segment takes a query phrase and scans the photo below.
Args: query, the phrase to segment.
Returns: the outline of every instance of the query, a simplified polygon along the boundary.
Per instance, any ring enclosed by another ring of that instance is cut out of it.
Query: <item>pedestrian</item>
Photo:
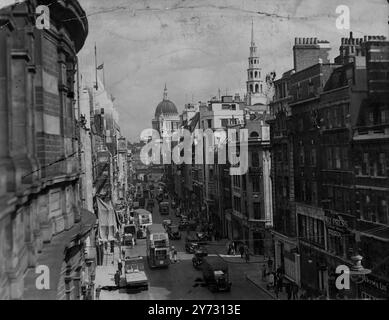
[[[291,300],[292,294],[292,292],[291,283],[288,282],[285,287],[286,288],[287,298],[289,300]]]
[[[231,243],[229,242],[228,241],[226,245],[227,249],[227,255],[230,255],[231,253]]]
[[[118,270],[117,270],[114,277],[115,284],[118,288],[120,284],[120,274]]]
[[[243,256],[245,252],[245,249],[242,244],[239,248],[239,250],[242,260],[243,258]]]
[[[298,294],[299,288],[297,284],[295,283],[293,283],[292,288],[292,298],[293,300],[297,300],[298,298]]]
[[[122,274],[122,270],[123,266],[122,261],[120,258],[118,261],[118,270],[120,274],[121,276]]]
[[[123,248],[121,251],[122,255],[122,259],[125,259],[125,251]]]
[[[271,272],[268,277],[267,289],[269,290],[274,287],[274,274]]]
[[[284,277],[282,273],[278,273],[277,278],[277,287],[279,292],[282,292],[283,290],[283,277]]]
[[[250,259],[250,255],[248,246],[246,245],[244,249],[246,263],[248,263]]]
[[[265,280],[266,278],[267,272],[266,268],[266,264],[263,264],[262,269],[262,280]]]
[[[173,262],[176,263],[177,261],[177,251],[173,245],[172,248]]]
[[[96,300],[100,300],[101,285],[98,285],[98,286],[95,291],[95,298]]]

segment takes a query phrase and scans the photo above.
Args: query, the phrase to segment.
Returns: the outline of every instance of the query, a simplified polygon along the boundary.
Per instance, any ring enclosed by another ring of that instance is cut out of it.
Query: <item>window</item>
[[[388,201],[385,199],[380,198],[379,200],[378,207],[378,222],[383,224],[387,224],[388,222],[389,216],[388,205]]]
[[[258,152],[252,152],[252,167],[257,168],[261,165],[258,164],[260,163],[259,160],[259,156]]]
[[[254,202],[253,205],[253,209],[254,219],[259,220],[262,218],[261,209],[261,204],[257,202]]]
[[[318,200],[317,195],[317,184],[316,182],[312,182],[312,203],[313,205],[317,205]]]
[[[312,166],[316,166],[316,149],[314,148],[312,148],[311,153],[311,164]]]
[[[335,156],[334,154],[335,162],[335,167],[336,169],[340,169],[341,167],[340,149],[339,147],[335,147]]]
[[[223,127],[227,127],[229,122],[229,119],[221,119],[221,126]]]
[[[381,110],[381,123],[388,123],[389,121],[389,110]]]
[[[252,180],[252,184],[253,192],[260,192],[260,182],[258,178],[254,177]]]
[[[303,160],[305,160],[304,157],[305,159],[304,154],[304,147],[302,146],[300,146],[299,156],[299,160],[300,166],[304,166],[305,161]]]
[[[342,168],[347,169],[345,170],[349,169],[349,162],[348,155],[348,151],[347,147],[344,147],[341,149],[342,153]]]
[[[255,86],[255,92],[258,93],[259,91],[259,87],[257,83]]]
[[[372,112],[368,112],[368,120],[370,125],[374,124],[374,113]]]
[[[368,153],[364,153],[363,155],[362,168],[362,175],[368,175],[369,159],[369,155]]]
[[[377,173],[378,176],[385,176],[386,172],[385,167],[386,161],[385,157],[385,153],[380,153],[379,155]]]
[[[327,150],[327,167],[328,169],[332,169],[333,167],[333,162],[332,149],[331,147],[327,147],[326,152]]]
[[[303,201],[304,202],[306,198],[306,186],[305,181],[301,181],[301,201]]]
[[[212,121],[213,120],[209,119],[207,121],[207,128],[212,128]]]
[[[304,123],[302,118],[299,118],[298,123],[298,130],[301,132],[305,131],[304,130]]]

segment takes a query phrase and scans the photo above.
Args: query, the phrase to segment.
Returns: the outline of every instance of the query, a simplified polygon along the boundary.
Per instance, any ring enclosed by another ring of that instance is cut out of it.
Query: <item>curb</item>
[[[268,295],[274,300],[278,300],[272,293],[263,287],[259,285],[254,281],[251,279],[250,278],[248,274],[246,273],[245,275],[247,280],[249,281],[264,292]]]

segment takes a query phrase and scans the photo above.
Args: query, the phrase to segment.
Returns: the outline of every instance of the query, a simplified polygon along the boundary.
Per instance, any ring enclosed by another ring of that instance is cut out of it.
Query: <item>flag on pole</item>
[[[102,70],[104,67],[104,63],[100,65],[95,69],[99,70]]]

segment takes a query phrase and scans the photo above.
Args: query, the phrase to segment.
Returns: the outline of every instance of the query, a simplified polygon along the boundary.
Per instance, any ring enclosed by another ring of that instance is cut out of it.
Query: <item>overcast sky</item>
[[[331,59],[337,55],[341,36],[348,36],[349,30],[338,30],[335,23],[337,16],[335,10],[338,5],[348,5],[351,12],[351,30],[356,38],[365,35],[387,35],[388,0],[182,0],[79,0],[88,16],[89,26],[89,35],[85,44],[79,55],[84,73],[92,70],[94,62],[94,43],[97,43],[99,64],[104,62],[106,86],[115,98],[115,103],[120,115],[120,123],[122,134],[131,140],[137,140],[141,131],[150,126],[157,104],[162,100],[164,84],[167,83],[168,95],[180,112],[186,102],[206,101],[217,94],[219,88],[223,92],[244,94],[251,32],[251,20],[254,20],[255,41],[258,47],[263,73],[275,70],[278,76],[293,67],[292,48],[295,37],[313,37],[330,41],[332,48]]]

